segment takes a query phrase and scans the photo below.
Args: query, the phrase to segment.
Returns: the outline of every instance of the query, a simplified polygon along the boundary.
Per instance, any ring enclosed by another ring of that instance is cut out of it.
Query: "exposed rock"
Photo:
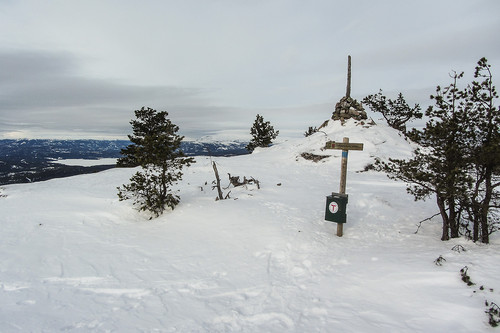
[[[332,115],[331,119],[336,120],[343,120],[352,118],[358,120],[363,120],[368,118],[366,113],[361,103],[354,99],[347,96],[343,96],[340,101],[336,104],[334,113]]]
[[[310,153],[305,152],[300,154],[301,157],[307,160],[310,160],[314,162],[318,162],[326,158],[330,157],[330,155],[318,155]]]

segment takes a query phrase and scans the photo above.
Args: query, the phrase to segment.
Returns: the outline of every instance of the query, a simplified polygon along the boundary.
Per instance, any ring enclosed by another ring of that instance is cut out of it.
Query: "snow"
[[[103,158],[99,159],[64,159],[52,160],[51,163],[56,163],[71,166],[89,166],[108,165],[112,165],[116,164],[117,160],[116,158]]]
[[[499,262],[499,239],[495,234],[490,245],[475,244],[462,238],[440,242],[440,219],[424,222],[416,235],[416,223],[438,212],[433,200],[415,202],[405,189],[405,184],[391,181],[383,174],[372,171],[358,172],[378,158],[411,156],[411,146],[394,131],[381,124],[366,128],[351,120],[343,126],[336,122],[307,138],[291,139],[266,149],[257,149],[250,155],[217,158],[197,157],[179,185],[181,201],[177,208],[156,219],[134,210],[130,201],[118,202],[116,187],[127,182],[136,169],[118,169],[37,183],[4,186],[1,191],[0,278],[0,332],[97,331],[106,332],[490,332],[484,300],[500,303]],[[324,220],[326,195],[338,191],[341,151],[319,149],[329,140],[341,141],[345,135],[352,142],[364,142],[364,150],[349,152],[347,191],[349,195],[348,214],[343,237],[336,237],[336,224]],[[224,185],[229,184],[226,174],[253,177],[260,181],[261,190],[253,186],[225,189],[231,191],[229,200],[215,201],[216,193],[210,189],[214,176],[211,161],[216,161]],[[301,158],[302,151],[331,156],[317,163]],[[459,270],[465,266],[476,285],[469,287],[461,281]],[[433,263],[441,254],[446,259],[441,267]],[[450,249],[460,244],[468,250],[459,253]]]

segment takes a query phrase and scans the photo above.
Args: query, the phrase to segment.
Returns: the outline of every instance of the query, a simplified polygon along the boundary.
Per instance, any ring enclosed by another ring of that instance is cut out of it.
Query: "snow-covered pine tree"
[[[264,121],[263,117],[257,114],[256,119],[253,124],[250,130],[252,137],[251,141],[249,143],[246,147],[247,150],[251,152],[257,147],[269,147],[274,139],[278,136],[279,132],[274,130],[269,121]]]
[[[159,112],[153,109],[144,107],[135,111],[136,119],[131,121],[133,135],[128,136],[132,144],[122,151],[121,165],[133,165],[143,168],[130,178],[131,183],[118,188],[118,195],[121,200],[133,199],[139,211],[149,211],[157,217],[168,207],[172,209],[179,203],[180,197],[172,192],[171,186],[182,178],[182,168],[194,162],[193,158],[187,158],[180,149],[180,144],[184,137],[177,134],[179,127],[175,125],[167,118],[168,114],[165,110]]]

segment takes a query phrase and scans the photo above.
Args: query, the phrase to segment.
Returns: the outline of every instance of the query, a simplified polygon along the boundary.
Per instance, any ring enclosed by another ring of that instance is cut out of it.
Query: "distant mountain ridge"
[[[39,139],[23,139],[17,140],[5,139],[0,141],[0,185],[33,182],[87,173],[96,172],[116,167],[112,165],[74,166],[52,163],[53,160],[70,159],[88,159],[119,158],[121,150],[131,143],[127,140],[61,140]],[[217,141],[209,142],[205,141],[183,141],[180,148],[189,156],[203,155],[220,156],[230,156],[247,154],[245,147],[248,142],[236,141],[225,142]]]

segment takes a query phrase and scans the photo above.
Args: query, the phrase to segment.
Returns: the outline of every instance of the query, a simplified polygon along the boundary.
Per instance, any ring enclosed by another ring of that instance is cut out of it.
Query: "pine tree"
[[[415,196],[415,200],[422,200],[434,194],[442,219],[442,240],[459,237],[459,219],[463,207],[457,204],[463,196],[470,184],[471,179],[467,172],[464,158],[461,152],[466,140],[463,126],[465,102],[463,93],[457,89],[457,80],[461,78],[463,74],[454,74],[452,84],[442,90],[438,85],[436,90],[437,94],[431,97],[435,102],[435,107],[431,106],[426,110],[425,115],[430,118],[423,130],[414,129],[407,135],[421,146],[414,151],[414,157],[409,160],[391,159],[389,163],[379,162],[379,168],[387,173],[390,178],[406,181],[408,184],[407,191]]]
[[[117,161],[116,167],[135,167],[139,166],[139,164],[135,156],[135,150],[137,146],[136,144],[131,144],[126,147],[122,149],[121,150],[120,152],[122,156]],[[129,136],[128,135],[129,139],[131,138],[130,134]]]
[[[264,122],[263,117],[258,114],[257,115],[253,125],[250,130],[252,137],[251,141],[249,143],[246,147],[247,150],[251,152],[257,147],[269,147],[274,139],[279,135],[279,131],[274,131],[273,125],[272,127],[269,121]]]
[[[308,130],[304,133],[305,138],[306,137],[310,136],[315,133],[319,131],[318,130],[316,127],[309,126]]]
[[[492,208],[500,208],[500,197],[498,190],[500,183],[500,107],[495,107],[494,102],[498,95],[492,81],[491,65],[487,64],[487,59],[483,57],[478,61],[475,71],[474,78],[483,80],[482,82],[474,81],[466,89],[468,102],[466,111],[468,116],[467,120],[466,135],[468,139],[467,146],[464,152],[469,159],[471,173],[475,182],[468,194],[464,199],[468,215],[468,219],[472,224],[472,238],[475,242],[479,240],[484,243],[489,243],[489,234],[495,230],[495,225],[499,223],[498,216],[491,216]]]
[[[382,95],[382,89],[376,94],[367,96],[363,99],[363,103],[367,104],[372,111],[381,113],[389,126],[398,130],[406,134],[406,123],[415,119],[421,119],[423,115],[420,106],[416,103],[412,108],[408,105],[402,93],[399,93],[396,100],[387,99],[386,96]]]
[[[498,191],[500,184],[500,107],[495,107],[494,102],[498,95],[492,81],[492,73],[486,59],[482,57],[476,67],[474,77],[482,79],[482,82],[474,81],[462,91],[457,86],[457,81],[463,77],[463,73],[452,75],[453,83],[444,89],[437,87],[435,96],[430,96],[436,103],[427,109],[425,115],[430,119],[423,130],[414,130],[405,134],[420,146],[415,150],[413,159],[408,160],[391,159],[387,162],[378,161],[377,168],[386,172],[390,178],[402,180],[408,183],[407,189],[418,201],[434,194],[442,218],[443,226],[441,239],[445,240],[459,236],[461,226],[465,228],[467,235],[471,232],[468,226],[472,225],[472,240],[489,243],[489,234],[497,230],[500,223],[500,217],[495,209],[500,208],[500,195]]]
[[[133,135],[128,136],[132,144],[122,150],[123,157],[117,163],[123,166],[128,165],[139,166],[143,169],[130,178],[131,183],[118,188],[118,195],[121,200],[133,199],[140,211],[148,211],[157,217],[168,207],[172,209],[179,203],[181,197],[171,192],[171,186],[182,179],[182,168],[195,161],[191,158],[186,157],[180,149],[180,144],[184,137],[177,134],[179,127],[175,125],[167,118],[168,114],[166,111],[158,111],[145,107],[135,111],[136,119],[131,121]]]
[[[486,59],[482,57],[476,66],[474,77],[483,81],[474,81],[461,91],[457,86],[457,81],[463,77],[463,73],[452,75],[453,83],[444,89],[437,87],[435,96],[431,96],[436,105],[428,108],[425,115],[430,118],[423,130],[414,129],[406,134],[419,145],[412,159],[408,160],[393,159],[388,162],[378,162],[378,169],[387,172],[390,178],[404,180],[409,184],[407,189],[418,201],[434,194],[443,222],[442,240],[458,237],[460,232],[459,227],[464,227],[467,234],[471,232],[468,226],[472,225],[471,239],[489,244],[489,234],[497,230],[500,223],[500,217],[497,212],[500,207],[500,195],[498,191],[500,184],[500,107],[493,105],[498,96],[492,81],[491,69]]]

